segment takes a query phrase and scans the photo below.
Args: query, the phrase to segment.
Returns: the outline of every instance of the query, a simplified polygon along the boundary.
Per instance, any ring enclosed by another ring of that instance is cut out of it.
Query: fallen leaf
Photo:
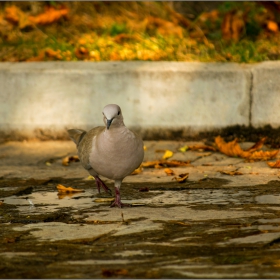
[[[5,19],[15,25],[18,25],[20,29],[22,29],[28,26],[31,26],[32,24],[30,21],[28,16],[19,8],[15,6],[10,6],[5,9]]]
[[[2,201],[0,201],[0,206],[3,205],[4,202]]]
[[[52,49],[48,48],[46,49],[41,51],[38,55],[38,56],[27,59],[28,62],[37,61],[52,60],[61,60],[62,58],[61,51],[59,50],[56,51]]]
[[[97,203],[111,202],[115,200],[115,198],[98,198],[93,201]]]
[[[273,32],[276,33],[279,31],[278,24],[274,21],[268,20],[267,24],[267,28],[268,30]]]
[[[144,162],[142,163],[142,167],[151,167],[155,168],[172,167],[189,166],[190,166],[190,161],[185,161],[167,160],[157,160],[155,161],[150,161]]]
[[[173,152],[169,150],[166,150],[165,153],[162,158],[165,159],[167,159],[173,156]]]
[[[280,168],[280,160],[275,161],[277,162],[267,162],[268,165],[273,168]]]
[[[238,143],[237,142],[237,138],[230,142],[226,143],[224,141],[220,136],[215,137],[215,142],[220,152],[221,152],[229,156],[235,157],[239,157],[244,158],[248,160],[254,161],[259,160],[267,160],[273,158],[278,154],[279,150],[267,151],[255,151],[256,146],[255,148],[254,146],[258,144],[259,146],[263,145],[261,144],[264,140],[263,139],[256,144],[247,151],[242,150]]]
[[[64,18],[68,15],[69,11],[67,8],[55,9],[53,7],[49,7],[47,8],[46,8],[45,12],[40,14],[36,16],[29,16],[29,20],[34,23],[37,24],[42,25],[46,25],[51,24],[58,21],[59,20],[64,17]]]
[[[263,145],[267,138],[268,137],[263,137],[263,138],[251,147],[244,151],[246,151],[253,152],[257,150],[262,148]]]
[[[235,42],[238,41],[241,35],[245,25],[243,17],[243,12],[241,11],[229,11],[223,18],[222,27],[222,31],[223,39],[228,40],[232,40],[232,38]]]
[[[140,167],[134,170],[130,175],[136,175],[142,172],[143,170],[143,169],[140,165]]]
[[[60,184],[58,184],[57,187],[58,191],[61,192],[84,192],[84,190],[72,188],[73,187],[66,187]]]
[[[72,156],[68,157],[70,156],[65,157],[62,161],[62,165],[67,166],[69,166],[69,163],[72,162],[78,162],[80,161],[78,156],[76,155]]]
[[[222,174],[233,176],[238,175],[243,175],[243,173],[239,172],[236,170],[232,171],[217,171],[220,172]]]
[[[175,175],[174,171],[168,168],[165,168],[164,171],[168,176],[172,176]]]
[[[185,182],[189,175],[189,173],[183,173],[185,174],[180,174],[179,177],[173,177],[172,180],[176,180],[177,182],[181,183]]]
[[[84,46],[81,46],[75,49],[75,54],[77,58],[82,59],[87,58],[89,54],[88,48],[87,50]]]
[[[257,151],[253,152],[251,156],[248,159],[252,161],[259,160],[266,160],[271,159],[276,157],[279,151],[280,150],[276,150],[272,151]]]
[[[179,147],[179,151],[184,153],[185,152],[190,148],[186,145],[187,146],[184,146],[180,148]]]

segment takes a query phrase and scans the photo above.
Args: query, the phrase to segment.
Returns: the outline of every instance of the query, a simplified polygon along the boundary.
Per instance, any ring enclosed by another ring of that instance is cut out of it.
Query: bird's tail
[[[79,144],[87,132],[85,130],[77,129],[69,129],[71,130],[67,130],[68,134],[71,139],[77,146],[77,148]]]

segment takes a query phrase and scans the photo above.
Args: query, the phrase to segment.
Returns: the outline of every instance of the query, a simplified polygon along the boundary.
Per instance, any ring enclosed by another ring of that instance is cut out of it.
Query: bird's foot
[[[131,207],[131,204],[123,203],[121,201],[117,201],[116,200],[110,205],[111,209],[113,207],[125,208],[123,207]]]
[[[110,194],[111,196],[112,194],[111,190],[105,185],[105,184],[98,176],[94,176],[96,183],[99,194],[100,192],[100,188],[102,187],[105,191],[106,192]]]
[[[110,205],[110,207],[117,207],[121,208],[126,207],[131,207],[131,205],[130,204],[122,203],[121,201],[120,192],[118,188],[116,186],[115,189],[115,201],[111,203],[113,204]]]

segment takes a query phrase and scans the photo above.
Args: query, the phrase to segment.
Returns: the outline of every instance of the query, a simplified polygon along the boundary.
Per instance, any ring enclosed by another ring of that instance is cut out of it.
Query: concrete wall
[[[163,134],[170,133],[172,139],[172,131],[181,131],[182,135],[192,134],[203,131],[208,131],[233,125],[252,125],[257,127],[269,124],[277,128],[280,124],[280,93],[280,64],[276,62],[267,62],[251,65],[243,65],[228,63],[197,63],[175,62],[98,62],[30,62],[28,63],[0,63],[0,137],[7,139],[30,138],[35,137],[44,138],[61,138],[66,136],[65,129],[70,128],[81,128],[86,129],[103,124],[101,111],[106,104],[115,103],[121,106],[125,120],[126,125],[151,138],[153,134]]]

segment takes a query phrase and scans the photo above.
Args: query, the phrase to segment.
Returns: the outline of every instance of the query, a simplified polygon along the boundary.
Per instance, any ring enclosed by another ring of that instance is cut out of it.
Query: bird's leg
[[[120,181],[115,181],[115,201],[109,206],[112,207],[117,207],[121,208],[126,207],[131,207],[131,205],[130,204],[126,204],[121,202],[120,189],[121,181],[119,182]]]
[[[96,183],[99,194],[100,192],[100,187],[101,187],[106,191],[104,192],[110,193],[111,196],[112,194],[112,192],[111,191],[100,178],[96,175],[97,176],[94,176]]]

